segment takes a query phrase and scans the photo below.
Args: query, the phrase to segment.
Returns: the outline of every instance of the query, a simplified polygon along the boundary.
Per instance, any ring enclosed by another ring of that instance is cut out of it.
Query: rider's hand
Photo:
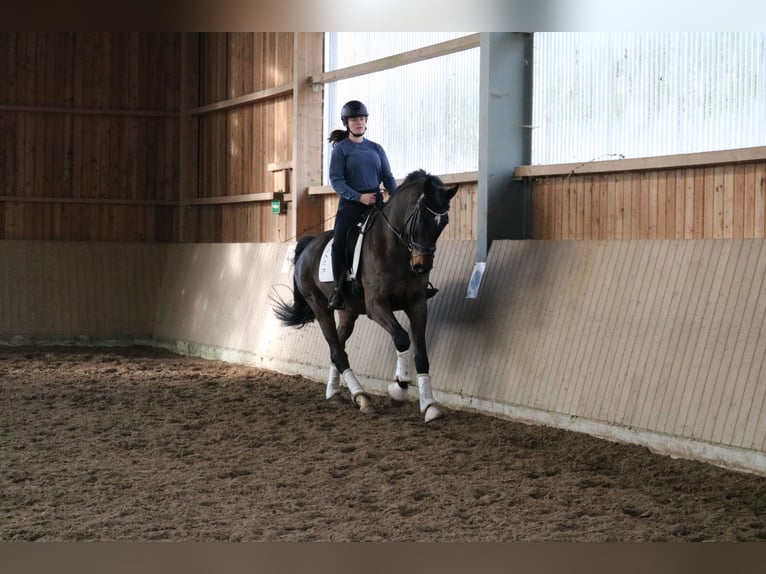
[[[375,193],[365,193],[367,194],[362,194],[360,200],[361,203],[368,206],[376,203],[376,198],[377,194]]]

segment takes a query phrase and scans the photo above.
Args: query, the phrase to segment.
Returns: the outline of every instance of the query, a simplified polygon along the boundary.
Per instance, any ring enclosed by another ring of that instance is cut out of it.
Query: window
[[[411,171],[422,168],[436,175],[478,170],[479,106],[479,47],[467,50],[353,78],[330,83],[325,86],[325,139],[333,129],[342,128],[339,112],[346,101],[356,99],[365,103],[369,111],[368,138],[384,146],[396,178],[402,178]],[[328,33],[325,37],[325,52],[326,71],[340,69],[460,37],[467,33]],[[329,162],[330,146],[325,140],[324,180],[327,184],[327,166]]]

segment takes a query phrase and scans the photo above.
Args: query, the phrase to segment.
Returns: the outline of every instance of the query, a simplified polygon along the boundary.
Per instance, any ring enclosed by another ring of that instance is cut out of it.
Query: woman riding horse
[[[332,269],[335,288],[328,303],[329,308],[340,310],[344,308],[344,301],[342,289],[347,267],[346,262],[347,237],[349,228],[358,222],[370,206],[382,203],[381,181],[391,195],[395,192],[396,182],[392,174],[388,159],[382,146],[365,138],[368,114],[366,106],[358,100],[353,100],[346,103],[341,110],[341,121],[346,129],[333,131],[328,139],[333,145],[329,168],[329,177],[331,185],[340,198],[335,220],[332,253]]]
[[[371,402],[350,366],[345,347],[359,315],[366,314],[389,333],[397,352],[396,381],[388,386],[389,396],[398,401],[408,400],[408,385],[412,382],[411,359],[414,355],[421,414],[428,422],[442,415],[433,396],[425,336],[427,317],[426,292],[429,274],[432,269],[437,239],[447,224],[450,201],[457,192],[458,186],[446,190],[439,178],[419,170],[408,175],[383,208],[378,208],[377,216],[365,233],[359,268],[356,274],[357,289],[347,290],[343,310],[338,311],[337,326],[334,312],[327,307],[335,285],[320,278],[318,270],[325,247],[332,238],[332,232],[303,237],[296,246],[294,277],[294,302],[289,304],[277,299],[274,310],[277,316],[285,325],[299,327],[316,319],[329,346],[331,362],[326,394],[328,400],[340,392],[341,377],[362,412],[374,411]],[[402,310],[409,319],[412,338],[393,313]]]

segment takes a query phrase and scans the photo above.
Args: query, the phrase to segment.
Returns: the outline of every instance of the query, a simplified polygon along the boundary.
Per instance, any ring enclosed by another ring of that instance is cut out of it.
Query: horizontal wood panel
[[[0,32],[0,171],[0,238],[92,239],[214,241],[274,241],[288,239],[280,218],[271,218],[270,205],[228,205],[281,193],[305,191],[289,189],[290,171],[273,171],[274,167],[307,162],[306,156],[295,158],[293,94],[294,36],[293,32],[205,33],[190,37],[172,33]],[[756,238],[766,236],[766,147],[562,166],[520,166],[515,174],[532,178],[531,234],[536,239],[696,239]],[[460,182],[464,190],[457,196],[445,239],[476,239],[477,173],[445,176],[445,183]],[[304,205],[304,213],[321,204],[323,218],[315,228],[332,228],[337,201],[332,191],[312,183],[308,194],[320,196]],[[473,36],[406,57],[430,56],[444,49],[463,49],[478,39]],[[182,43],[186,37],[185,115],[199,112],[181,123]],[[188,154],[181,166],[181,143]]]
[[[0,157],[0,238],[105,241],[172,241],[177,223],[175,209],[178,199],[179,153],[180,35],[173,33],[0,33],[0,41]]]
[[[39,106],[115,110],[147,110],[177,112],[179,108],[180,36],[176,33],[148,32],[2,32],[0,36],[0,74],[0,103],[8,105]]]
[[[293,53],[293,33],[251,33],[209,33],[201,35],[199,75],[200,79],[199,107],[191,111],[204,114],[197,117],[199,143],[196,164],[189,169],[196,169],[196,189],[187,190],[183,201],[195,204],[183,208],[184,240],[192,242],[285,242],[289,235],[290,215],[272,213],[271,202],[233,204],[244,197],[266,198],[275,193],[289,192],[289,172],[273,171],[270,166],[292,162],[292,118],[293,108],[292,87]]]
[[[85,204],[77,203],[51,203],[43,204],[7,201],[0,203],[0,237],[10,240],[35,239],[66,241],[127,241],[150,242],[170,242],[174,240],[177,223],[177,208],[168,206],[136,205]]]
[[[23,112],[0,112],[0,123],[3,144],[0,148],[0,188],[4,196],[32,197],[99,198],[142,200],[172,200],[177,198],[178,158],[178,118],[94,116],[70,116]]]
[[[745,148],[660,156],[563,164],[539,165],[525,165],[516,167],[514,174],[517,178],[532,178],[562,175],[583,175],[597,173],[605,173],[670,169],[679,169],[751,162],[766,160],[766,146],[758,146]]]
[[[180,198],[180,134],[181,34],[138,33],[4,33],[0,35],[0,70],[5,81],[0,88],[0,145],[0,237],[10,239],[169,241],[179,238],[179,223],[189,223],[182,236],[187,241],[280,241],[286,236],[284,215],[272,218],[270,201],[259,205],[223,206],[187,205],[271,198],[274,193],[289,193],[289,171],[271,172],[268,167],[292,162],[292,95],[293,33],[200,34],[199,56],[188,71],[186,110],[207,112],[187,134],[199,139],[188,181],[193,183]],[[254,94],[268,94],[268,100],[245,101]],[[227,109],[230,102],[241,104],[235,109]]]
[[[766,238],[766,161],[758,162],[678,169],[601,174],[545,177],[533,180],[531,225],[533,238],[575,240],[602,239],[701,239]]]
[[[234,243],[245,242],[268,243],[280,243],[290,239],[290,213],[272,213],[271,201],[254,203],[186,206],[184,210],[185,218],[185,228],[187,236],[193,238],[192,242],[209,243]]]
[[[200,70],[201,84],[200,105],[204,106],[293,83],[293,32],[216,32],[201,34],[200,57]]]
[[[211,113],[199,118],[199,186],[192,198],[202,198],[236,196],[258,193],[284,192],[284,173],[268,170],[269,164],[289,161],[292,155],[292,97],[288,96],[259,102],[238,108]]]

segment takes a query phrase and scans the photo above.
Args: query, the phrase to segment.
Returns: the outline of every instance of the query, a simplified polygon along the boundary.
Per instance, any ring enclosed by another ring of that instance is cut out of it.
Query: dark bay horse
[[[320,281],[318,269],[323,250],[332,237],[332,231],[302,238],[296,246],[295,257],[293,303],[289,304],[279,299],[275,299],[274,312],[284,325],[299,327],[316,320],[330,348],[331,364],[326,393],[328,400],[339,393],[342,379],[360,410],[367,413],[374,411],[369,399],[350,366],[344,345],[352,333],[358,316],[364,314],[381,326],[391,337],[397,352],[396,382],[392,382],[387,389],[394,401],[407,401],[407,388],[412,381],[411,358],[414,354],[420,409],[427,423],[442,415],[433,397],[425,337],[427,318],[426,292],[433,263],[437,239],[447,224],[450,201],[458,191],[458,186],[447,189],[439,178],[419,170],[410,173],[385,205],[376,215],[366,232],[355,286],[346,281],[344,287],[345,309],[338,312],[338,322],[336,326],[334,313],[326,306],[335,284]],[[403,310],[409,320],[412,337],[396,318],[393,312]]]

